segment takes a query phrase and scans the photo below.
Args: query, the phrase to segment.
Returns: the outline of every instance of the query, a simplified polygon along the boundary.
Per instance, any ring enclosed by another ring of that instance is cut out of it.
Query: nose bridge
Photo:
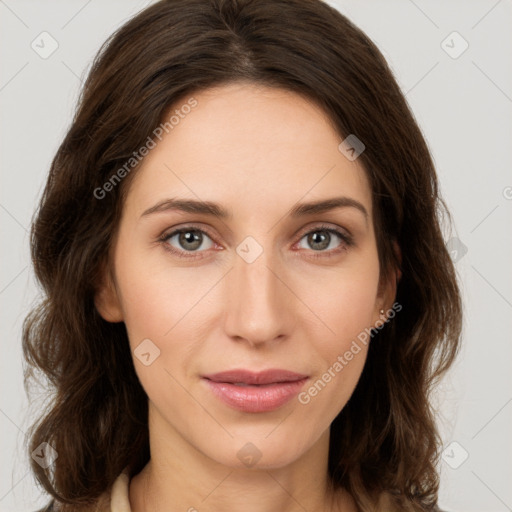
[[[226,330],[230,336],[245,339],[252,344],[269,342],[280,336],[288,334],[292,327],[290,323],[293,317],[289,312],[293,302],[285,295],[290,293],[286,287],[275,274],[279,275],[279,264],[271,248],[259,249],[253,241],[249,240],[239,245],[233,270],[228,276],[229,285],[226,318]]]

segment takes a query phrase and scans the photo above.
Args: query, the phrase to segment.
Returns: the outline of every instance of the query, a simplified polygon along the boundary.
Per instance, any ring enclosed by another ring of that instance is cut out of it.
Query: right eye
[[[184,257],[194,257],[193,254],[187,255],[186,253],[206,252],[200,249],[209,249],[214,246],[214,242],[204,230],[193,227],[185,227],[170,232],[163,235],[160,239],[166,249],[179,256]]]

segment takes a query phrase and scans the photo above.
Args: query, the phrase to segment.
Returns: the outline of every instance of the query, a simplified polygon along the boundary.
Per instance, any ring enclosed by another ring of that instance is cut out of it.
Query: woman
[[[99,52],[85,84],[75,118],[54,159],[32,230],[32,258],[45,297],[25,320],[23,339],[28,381],[36,370],[45,373],[54,392],[49,408],[30,433],[32,471],[53,499],[46,510],[98,510],[114,512],[248,510],[259,511],[437,511],[439,437],[428,393],[457,356],[461,327],[461,302],[453,264],[443,242],[441,216],[449,214],[439,192],[434,166],[424,139],[386,63],[376,46],[341,14],[321,1],[161,0],[119,28]]]

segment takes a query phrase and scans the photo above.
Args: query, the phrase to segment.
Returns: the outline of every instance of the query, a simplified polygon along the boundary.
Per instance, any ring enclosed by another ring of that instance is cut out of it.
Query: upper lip
[[[243,369],[234,369],[232,370],[202,376],[205,378],[215,382],[230,383],[242,383],[252,385],[258,385],[283,382],[291,382],[301,380],[309,376],[282,369],[270,369],[259,372],[254,372]]]

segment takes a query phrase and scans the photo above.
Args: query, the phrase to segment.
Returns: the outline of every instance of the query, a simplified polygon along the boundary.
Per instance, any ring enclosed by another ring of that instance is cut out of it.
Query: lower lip
[[[304,384],[309,378],[305,378],[297,381],[277,383],[259,386],[239,386],[228,383],[214,382],[208,379],[204,379],[207,383],[214,394],[221,400],[228,405],[236,409],[246,412],[255,413],[272,411],[282,406],[288,402],[299,393]]]

